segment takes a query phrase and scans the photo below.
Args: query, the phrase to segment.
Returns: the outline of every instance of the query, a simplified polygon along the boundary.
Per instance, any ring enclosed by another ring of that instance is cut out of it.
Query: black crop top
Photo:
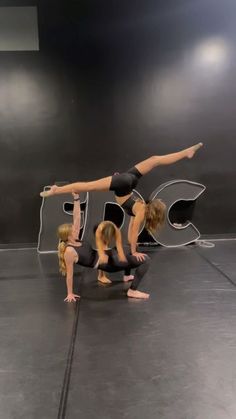
[[[91,244],[89,242],[83,241],[81,245],[82,246],[74,246],[70,244],[68,246],[72,247],[77,252],[78,256],[78,260],[77,264],[86,267],[94,268],[98,260],[98,254],[96,250],[92,248]]]
[[[136,216],[135,215],[132,210],[134,205],[136,202],[134,198],[133,199],[133,195],[131,195],[121,206],[125,211],[128,215],[132,216]]]

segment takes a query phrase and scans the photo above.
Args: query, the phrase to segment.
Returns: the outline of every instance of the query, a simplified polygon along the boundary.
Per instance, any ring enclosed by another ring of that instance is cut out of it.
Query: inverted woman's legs
[[[77,192],[75,193],[94,191],[105,191],[109,190],[111,182],[112,177],[110,176],[101,179],[89,182],[77,182],[62,186],[53,185],[50,189],[46,191],[41,191],[40,196],[44,197],[48,197],[48,196],[61,194],[70,193]]]
[[[159,165],[169,165],[175,163],[184,158],[188,158],[191,159],[199,148],[201,148],[203,144],[202,143],[198,143],[198,144],[192,146],[192,147],[182,150],[178,152],[165,155],[161,156],[153,156],[135,165],[136,169],[140,172],[141,175],[144,175],[151,171],[154,168]]]
[[[101,191],[105,191],[110,189],[112,178],[113,177],[110,176],[97,180],[89,182],[77,182],[62,186],[52,185],[49,190],[40,192],[41,197],[46,197],[54,195],[77,192]],[[178,152],[162,156],[153,156],[135,165],[135,167],[141,175],[145,175],[154,168],[159,165],[167,165],[172,164],[184,158],[192,158],[198,149],[204,144],[199,143],[191,147]]]

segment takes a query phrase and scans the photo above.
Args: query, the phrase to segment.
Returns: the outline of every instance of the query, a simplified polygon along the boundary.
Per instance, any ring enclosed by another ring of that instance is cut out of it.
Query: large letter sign
[[[206,189],[204,185],[198,183],[185,180],[174,180],[161,185],[150,195],[150,200],[157,198],[163,200],[167,207],[166,221],[163,228],[152,236],[155,241],[163,246],[169,247],[182,246],[194,242],[200,237],[200,233],[193,223],[188,220],[183,224],[179,225],[171,222],[170,215],[171,208],[179,201],[195,201]]]
[[[56,195],[51,199],[43,199],[40,211],[40,228],[38,240],[38,247],[37,249],[39,253],[53,252],[57,251],[58,240],[57,237],[57,229],[60,224],[72,222],[73,202],[71,194],[66,194],[64,195]],[[84,228],[86,224],[87,213],[88,207],[88,192],[81,195],[81,218],[80,239],[83,239],[84,233]],[[46,190],[47,186],[43,189]]]
[[[205,186],[201,184],[185,180],[175,180],[166,183],[155,189],[151,195],[149,201],[157,198],[163,200],[167,207],[167,214],[165,224],[161,230],[151,236],[146,231],[142,225],[139,237],[139,243],[145,242],[159,244],[163,246],[170,247],[181,246],[195,241],[201,236],[196,227],[188,220],[181,224],[172,222],[170,215],[171,209],[179,202],[194,202],[205,191]],[[115,201],[114,193],[110,191],[104,192],[100,192],[81,193],[81,224],[80,239],[93,240],[94,236],[93,231],[95,225],[104,220],[108,220],[112,221],[121,229],[124,241],[126,242],[130,217],[124,211]],[[38,250],[40,253],[53,251],[57,251],[57,242],[56,233],[58,225],[72,222],[73,201],[71,195],[56,195],[50,198],[43,199],[40,212],[40,229],[38,243]],[[136,198],[144,200],[138,191],[134,190],[134,194]]]

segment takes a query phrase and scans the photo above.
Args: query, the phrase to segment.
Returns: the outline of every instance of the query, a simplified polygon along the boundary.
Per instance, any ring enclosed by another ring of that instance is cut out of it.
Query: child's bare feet
[[[194,145],[186,150],[186,154],[187,158],[191,159],[194,155],[196,152],[197,151],[203,146],[203,143],[201,142],[199,143],[195,145]]]
[[[123,278],[123,282],[128,282],[133,280],[134,279],[134,275],[124,275]]]
[[[150,295],[146,293],[138,291],[139,290],[135,290],[129,289],[127,293],[127,296],[131,298],[142,299],[148,299]]]
[[[97,280],[103,284],[111,284],[112,282],[109,278],[104,275],[100,276],[99,274],[98,278],[99,279]]]
[[[50,189],[43,191],[40,193],[40,196],[44,198],[51,196],[55,194],[58,188],[58,186],[56,185],[54,185],[50,187]]]

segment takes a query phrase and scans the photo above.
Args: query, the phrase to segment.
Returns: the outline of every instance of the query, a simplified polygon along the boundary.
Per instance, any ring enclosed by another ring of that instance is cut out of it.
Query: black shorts
[[[133,189],[137,186],[138,182],[138,181],[142,176],[142,175],[135,166],[126,172],[121,174],[116,174],[112,176],[111,184],[110,186],[110,190],[114,191],[115,195],[119,197],[125,196],[131,193]]]

